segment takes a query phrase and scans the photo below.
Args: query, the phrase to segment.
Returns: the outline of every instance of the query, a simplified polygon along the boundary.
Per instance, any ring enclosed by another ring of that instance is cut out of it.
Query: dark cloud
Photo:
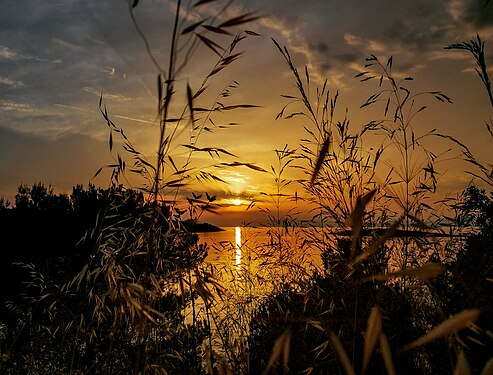
[[[322,41],[320,41],[316,44],[311,44],[309,45],[311,49],[320,53],[325,53],[330,52],[331,49],[326,42]]]
[[[471,0],[467,1],[465,5],[461,15],[462,19],[470,24],[475,27],[480,29],[483,28],[488,27],[493,25],[493,2],[486,0]]]
[[[401,1],[390,3],[376,11],[370,7],[370,16],[372,21],[367,24],[362,35],[370,39],[377,40],[390,50],[401,48],[409,54],[417,53],[422,54],[436,48],[444,43],[446,35],[451,26],[452,19],[448,11],[447,2],[442,0],[434,1],[417,0],[415,1]]]
[[[361,63],[371,52],[380,56],[396,55],[407,68],[419,66],[426,57],[429,52],[440,50],[452,40],[455,35],[452,31],[459,30],[461,26],[457,25],[449,11],[449,1],[445,0],[430,1],[426,0],[405,1],[385,0],[370,0],[364,1],[348,0],[312,1],[307,2],[285,1],[274,1],[265,6],[275,17],[284,21],[284,25],[289,35],[288,46],[295,50],[305,43],[310,53],[309,62],[319,70],[321,74],[340,74],[356,63]],[[348,44],[347,35],[353,36],[357,42]]]
[[[318,43],[316,44],[309,43],[309,47],[310,51],[317,55],[320,60],[329,60],[345,64],[354,62],[361,58],[361,54],[358,52],[346,47],[341,46],[339,47],[334,47],[323,41],[318,41]],[[327,62],[323,62],[323,64],[328,64]]]
[[[335,59],[339,62],[345,64],[354,63],[352,62],[360,61],[364,56],[359,52],[347,52],[345,53],[336,54],[332,57]]]
[[[382,39],[399,43],[403,48],[422,53],[431,49],[436,48],[437,44],[442,45],[447,41],[446,37],[448,32],[448,28],[438,24],[418,25],[414,23],[401,20],[397,20],[382,30]]]

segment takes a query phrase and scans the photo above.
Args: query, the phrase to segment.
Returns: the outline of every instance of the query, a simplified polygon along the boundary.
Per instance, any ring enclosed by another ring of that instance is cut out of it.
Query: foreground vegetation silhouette
[[[190,180],[222,182],[217,174],[193,165],[193,155],[205,154],[222,159],[211,168],[249,168],[265,174],[264,168],[235,160],[231,151],[199,143],[201,133],[221,130],[214,126],[216,117],[237,109],[255,108],[252,104],[227,102],[240,83],[227,82],[207,100],[211,80],[241,56],[236,46],[248,37],[259,36],[253,31],[240,29],[258,17],[247,12],[224,20],[205,15],[195,22],[185,23],[180,0],[177,4],[166,70],[155,58],[133,12],[139,1],[129,2],[129,11],[158,71],[158,142],[155,162],[148,160],[132,143],[123,130],[113,122],[102,95],[99,105],[109,131],[109,150],[116,163],[109,165],[111,181],[109,189],[76,186],[70,195],[58,194],[41,184],[20,187],[13,208],[0,201],[0,227],[5,240],[0,319],[1,373],[137,374],[320,373],[490,373],[493,366],[492,271],[493,197],[472,185],[459,197],[445,202],[452,216],[445,219],[430,203],[438,183],[435,165],[438,156],[420,145],[429,136],[452,141],[479,172],[472,175],[491,183],[491,176],[460,141],[431,131],[416,135],[412,122],[427,106],[417,104],[419,100],[452,103],[442,92],[412,93],[405,85],[412,78],[394,79],[392,57],[383,63],[374,54],[367,58],[365,70],[356,76],[363,82],[376,82],[376,87],[361,109],[382,105],[383,120],[366,122],[358,132],[351,127],[346,112],[338,119],[337,93],[330,93],[326,83],[314,89],[307,67],[301,76],[287,48],[274,41],[293,76],[298,92],[286,96],[290,101],[277,118],[300,122],[308,134],[295,149],[276,150],[279,164],[271,168],[277,192],[267,195],[274,207],[263,209],[270,222],[270,242],[259,246],[271,259],[266,268],[283,271],[271,280],[269,296],[252,294],[256,282],[269,283],[246,268],[238,270],[248,292],[238,299],[220,283],[221,272],[203,264],[208,251],[183,224],[186,213],[194,220],[205,210],[214,210],[216,198],[206,193],[191,195],[183,206],[177,198]],[[190,83],[178,88],[183,72],[200,46],[218,58],[195,91]],[[281,207],[292,200],[306,199],[313,212],[312,226],[302,243],[290,241],[298,234],[296,212],[283,216]],[[320,252],[324,266],[312,272],[299,273],[299,265],[289,256],[301,248]],[[484,44],[478,36],[477,41],[449,47],[472,52],[480,67],[479,74],[491,97],[484,59]],[[282,176],[291,165],[305,173],[300,182],[308,197],[291,196],[287,188],[295,183]],[[181,166],[172,155],[181,126],[190,127],[190,143],[181,146],[189,153]],[[145,181],[137,191],[119,185],[127,173],[134,173]],[[370,133],[380,134],[380,146],[368,152],[363,144]],[[177,91],[186,98],[184,107],[174,114]],[[437,240],[433,236],[445,221],[451,231]],[[192,7],[197,13],[216,2],[200,0]],[[392,148],[401,158],[389,162],[386,154]],[[379,175],[387,176],[381,184]]]

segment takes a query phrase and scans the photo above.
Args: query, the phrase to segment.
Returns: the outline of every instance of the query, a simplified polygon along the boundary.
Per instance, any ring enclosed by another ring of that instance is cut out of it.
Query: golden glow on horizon
[[[250,175],[246,175],[237,171],[225,170],[219,173],[221,178],[228,183],[228,189],[235,194],[239,194],[244,191],[247,187],[250,179]]]
[[[241,206],[247,206],[251,203],[250,200],[241,198],[242,197],[237,197],[233,198],[228,198],[222,199],[217,203],[219,203],[226,206],[232,206],[236,208],[237,206],[238,208]]]

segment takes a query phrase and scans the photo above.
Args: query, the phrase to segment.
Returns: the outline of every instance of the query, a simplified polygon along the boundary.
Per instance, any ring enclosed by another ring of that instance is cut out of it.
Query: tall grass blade
[[[388,375],[395,375],[396,373],[392,355],[389,343],[385,334],[382,333],[380,337],[380,347],[386,370],[387,374]]]
[[[343,346],[339,339],[335,333],[331,332],[330,335],[330,341],[338,356],[340,361],[342,364],[345,370],[347,375],[356,375],[356,373],[351,364],[351,363]]]
[[[364,280],[376,280],[383,281],[398,277],[412,277],[420,279],[426,281],[441,274],[445,271],[445,267],[439,264],[430,262],[416,268],[403,268],[402,270],[392,273],[374,275]]]
[[[492,358],[488,360],[483,369],[481,373],[481,375],[493,375],[493,356]]]
[[[162,92],[163,87],[162,78],[161,74],[158,74],[157,80],[158,96],[158,116],[161,112],[163,101],[163,90]]]
[[[382,332],[382,328],[381,313],[379,308],[380,307],[376,306],[371,309],[370,315],[368,319],[365,339],[363,356],[362,373],[365,373],[370,360],[371,356],[380,337]]]
[[[194,8],[195,7],[211,2],[215,1],[217,0],[199,0],[198,2],[194,4]]]
[[[290,350],[291,340],[291,331],[288,327],[279,338],[275,341],[269,361],[267,366],[262,375],[267,375],[273,367],[282,357],[284,369],[284,373],[287,374],[288,370],[288,366]]]
[[[241,15],[228,20],[222,23],[218,26],[219,28],[228,27],[238,26],[239,25],[251,22],[260,18],[259,16],[255,16],[250,13],[246,13],[246,14]]]
[[[195,121],[194,116],[193,97],[192,91],[190,86],[187,82],[187,89],[186,87],[187,96],[187,100],[190,113],[192,128],[194,125]]]
[[[471,370],[468,363],[463,351],[461,351],[457,359],[456,365],[454,369],[453,375],[469,375],[471,374]]]
[[[219,51],[223,50],[223,49],[220,45],[208,38],[200,34],[196,34],[200,41],[206,45],[209,48],[216,54],[220,57],[222,57],[221,53]]]
[[[202,20],[196,22],[190,25],[184,29],[183,30],[181,33],[181,35],[184,35],[189,33],[193,31],[198,27],[204,22],[203,18]]]
[[[468,310],[465,310],[453,316],[449,319],[443,322],[428,333],[407,345],[402,349],[405,351],[425,344],[435,340],[439,338],[447,336],[451,333],[456,332],[469,326],[470,324],[475,322],[478,318],[480,314],[480,310],[476,309],[472,309]]]
[[[351,260],[355,255],[358,242],[360,238],[363,225],[363,220],[365,209],[367,205],[375,194],[377,190],[375,189],[357,198],[355,206],[347,222],[352,228]]]
[[[357,264],[362,262],[372,255],[378,252],[382,247],[387,240],[395,235],[397,229],[401,224],[404,217],[402,216],[388,229],[361,254],[357,257],[354,260],[350,265],[353,266]]]
[[[236,162],[232,162],[230,163],[222,163],[220,164],[224,166],[235,167],[244,166],[250,169],[261,172],[268,173],[266,170],[256,165],[250,163]]]
[[[324,142],[321,148],[315,164],[310,183],[312,187],[318,175],[325,160],[326,155],[328,154],[329,148],[331,142],[331,138],[329,135]]]
[[[227,35],[231,35],[232,34],[225,30],[224,30],[219,27],[216,27],[212,25],[202,25],[202,27],[209,31],[219,34]]]

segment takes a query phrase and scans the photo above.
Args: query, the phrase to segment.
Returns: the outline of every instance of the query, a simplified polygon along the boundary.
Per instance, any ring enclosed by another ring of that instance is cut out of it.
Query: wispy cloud
[[[24,82],[12,79],[11,78],[0,75],[0,85],[3,85],[12,87],[16,87],[23,86],[24,84]]]
[[[56,103],[57,104],[53,104],[57,107],[63,108],[80,111],[90,113],[96,114],[99,112],[92,110],[90,110],[86,108],[69,105],[62,104]]]
[[[53,38],[52,41],[56,44],[70,50],[74,52],[80,52],[84,50],[84,47],[58,38]]]
[[[113,117],[114,117],[131,121],[143,123],[149,124],[153,124],[157,123],[155,121],[151,121],[143,119],[141,119],[133,117],[126,116],[120,115],[113,115]]]
[[[11,100],[0,100],[0,111],[5,111],[26,112],[33,112],[34,109],[28,104],[15,102]]]
[[[20,53],[8,47],[0,45],[0,59],[11,60],[32,60],[40,62],[62,63],[60,62],[63,62],[59,59],[48,59],[42,58],[28,54],[26,54]]]
[[[118,102],[127,102],[132,100],[132,98],[120,94],[104,93],[103,94],[104,99],[113,101]],[[82,90],[86,92],[94,95],[98,97],[100,97],[102,93],[101,92],[101,91],[91,87],[84,87]]]
[[[364,47],[364,49],[370,50],[377,54],[386,52],[386,45],[382,42],[371,39],[363,38],[347,32],[344,36],[344,40],[346,44],[352,47],[357,47],[359,48]]]
[[[79,111],[84,112],[91,113],[99,115],[99,111],[96,111],[81,107],[74,106],[70,105],[60,104],[58,103],[53,105],[62,108]],[[126,116],[115,114],[113,114],[112,117],[118,118],[131,121],[142,123],[150,124],[154,124],[156,122],[149,120],[141,119],[133,117]]]
[[[101,70],[105,73],[106,73],[111,76],[114,76],[116,72],[116,68],[111,66],[107,66]]]
[[[12,59],[18,57],[19,55],[18,53],[9,48],[4,46],[0,46],[0,58],[5,59]]]

